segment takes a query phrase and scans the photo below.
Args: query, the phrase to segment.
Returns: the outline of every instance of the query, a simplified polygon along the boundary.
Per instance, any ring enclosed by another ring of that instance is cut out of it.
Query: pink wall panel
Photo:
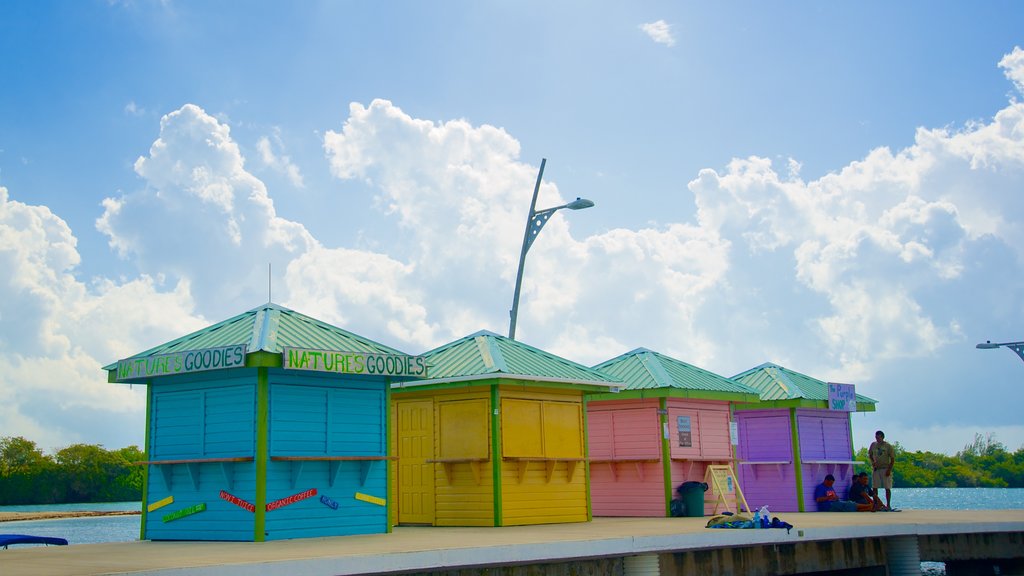
[[[660,462],[635,463],[631,462],[617,463],[590,463],[590,484],[593,516],[638,516],[661,517],[666,515],[666,504],[662,471]],[[615,466],[615,475],[611,470],[611,466]]]
[[[613,443],[612,412],[588,412],[587,419],[588,451],[590,458],[610,458],[613,453]]]
[[[613,412],[614,448],[613,453],[616,458],[660,458],[661,452],[658,415],[655,408],[641,408],[637,409],[624,409]]]

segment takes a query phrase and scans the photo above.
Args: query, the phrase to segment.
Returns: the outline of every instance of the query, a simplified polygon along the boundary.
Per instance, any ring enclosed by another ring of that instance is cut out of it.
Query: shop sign
[[[283,352],[283,368],[290,369],[356,375],[393,376],[407,376],[425,378],[427,373],[426,357],[414,356],[319,350],[296,348],[285,348]]]
[[[116,381],[122,381],[213,370],[243,367],[245,363],[246,344],[240,344],[224,347],[185,351],[119,360],[116,369]]]
[[[828,408],[831,410],[852,412],[856,410],[856,403],[855,386],[851,384],[830,383],[828,385],[829,394],[828,399]]]

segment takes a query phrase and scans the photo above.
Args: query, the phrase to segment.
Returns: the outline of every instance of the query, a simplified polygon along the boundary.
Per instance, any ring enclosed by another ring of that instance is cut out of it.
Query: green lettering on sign
[[[184,351],[138,358],[130,358],[118,361],[116,369],[116,381],[122,381],[140,379],[202,371],[226,369],[245,366],[246,344],[239,344],[225,347]]]
[[[421,378],[427,378],[427,363],[425,357],[400,355],[318,350],[294,348],[285,348],[282,353],[283,369],[304,370],[342,374],[381,376],[407,376]]]
[[[201,512],[206,510],[206,503],[200,503],[195,505],[167,514],[162,517],[163,522],[169,522],[191,515]]]

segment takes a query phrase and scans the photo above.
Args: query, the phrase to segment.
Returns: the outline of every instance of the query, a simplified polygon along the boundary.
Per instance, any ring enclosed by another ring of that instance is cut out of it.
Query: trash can
[[[704,493],[708,488],[707,483],[693,481],[689,481],[682,484],[676,489],[685,505],[685,511],[684,515],[687,517],[704,517]]]

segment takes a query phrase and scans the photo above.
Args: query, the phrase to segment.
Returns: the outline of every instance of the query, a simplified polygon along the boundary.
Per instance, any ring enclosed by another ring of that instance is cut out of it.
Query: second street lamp
[[[1010,348],[1013,351],[1024,360],[1024,341],[1020,342],[1015,342],[993,343],[989,340],[984,343],[980,343],[976,345],[976,348],[981,349],[992,349],[1002,347]]]
[[[546,164],[546,159],[542,159],[536,182],[526,226],[519,261],[512,307],[510,311],[509,339],[515,339],[515,335],[521,287],[526,255],[529,249],[539,233],[554,212],[564,208],[575,210],[583,209],[595,206],[592,201],[579,198],[566,204],[541,210],[536,210],[536,203],[544,169]]]

